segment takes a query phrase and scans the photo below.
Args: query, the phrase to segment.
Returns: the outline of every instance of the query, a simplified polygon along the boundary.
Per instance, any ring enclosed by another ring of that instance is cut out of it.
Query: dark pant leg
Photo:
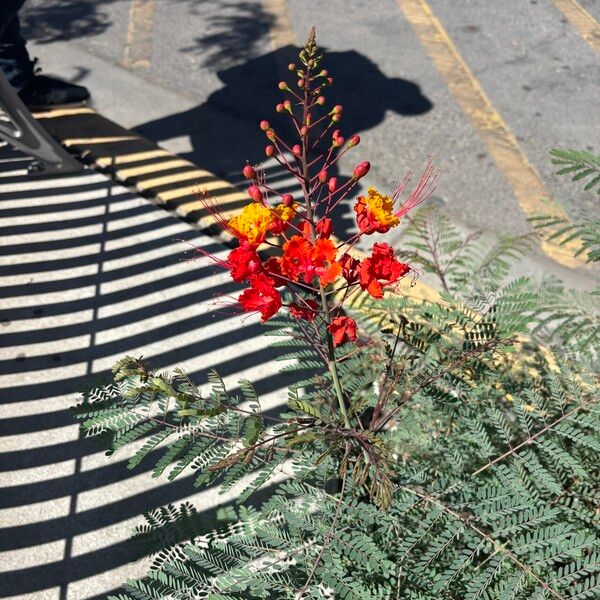
[[[24,40],[21,35],[18,12],[26,0],[0,0],[0,67],[9,81],[15,88],[20,89],[25,85],[32,75],[32,67]]]

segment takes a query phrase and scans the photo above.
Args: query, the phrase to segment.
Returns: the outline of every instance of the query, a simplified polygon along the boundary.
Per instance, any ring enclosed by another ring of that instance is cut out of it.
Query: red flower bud
[[[254,168],[250,165],[246,165],[243,169],[243,174],[246,179],[256,179],[256,172]]]
[[[324,217],[317,223],[316,228],[316,232],[323,238],[330,238],[332,231],[332,222],[330,218]]]
[[[282,198],[282,203],[287,207],[291,206],[293,203],[293,196],[290,194],[284,194]]]
[[[290,100],[285,100],[283,104],[284,109],[290,112],[292,111],[292,105]]]
[[[354,179],[359,179],[363,177],[369,172],[370,168],[370,162],[366,161],[364,161],[357,165],[354,170],[353,175]]]
[[[308,127],[306,126],[302,126],[300,130],[300,134],[303,136],[305,136],[308,132]]]
[[[326,181],[327,177],[327,170],[324,169],[320,171],[318,175],[318,180],[322,183],[324,183]]]
[[[329,179],[328,184],[328,188],[330,193],[332,193],[336,191],[337,187],[337,178],[333,177]]]
[[[294,71],[296,69],[296,65],[294,63],[290,63],[289,65],[288,63],[288,70],[290,71]]]
[[[337,129],[333,131],[332,135],[332,139],[335,140],[340,136],[340,131],[341,130]]]
[[[328,73],[328,71],[324,69],[318,74],[323,77],[327,77]]]
[[[273,130],[269,130],[267,131],[266,132],[266,137],[270,140],[275,142],[276,136]]]
[[[333,123],[338,123],[341,119],[341,118],[340,114],[334,114],[331,119]]]
[[[306,118],[306,124],[309,125],[310,125],[312,121],[312,117],[311,113],[307,113]]]
[[[297,157],[301,157],[302,155],[302,149],[300,145],[297,144],[292,147],[292,153]]]
[[[278,87],[280,90],[285,91],[287,88],[288,87],[286,82],[285,81],[281,81],[280,83],[279,81]]]
[[[256,186],[252,185],[253,186],[249,186],[247,191],[249,196],[256,202],[261,202],[263,198],[263,195],[260,189]]]
[[[343,110],[343,106],[341,105],[335,105],[333,109],[332,110],[333,113],[336,114],[341,113]]]
[[[328,79],[327,77],[327,81],[326,79],[328,85],[332,85],[334,81],[334,79],[330,77]]]
[[[316,103],[319,105],[324,105],[326,100],[324,96],[320,96],[316,99]]]
[[[333,145],[333,146],[337,147],[341,147],[344,143],[345,142],[345,138],[341,136],[339,136],[334,140]]]
[[[268,121],[264,120],[262,120],[259,125],[261,130],[266,131],[269,129],[270,125]]]
[[[265,155],[269,157],[273,156],[275,152],[275,147],[272,145],[267,145],[265,148]]]
[[[355,135],[351,137],[348,144],[349,147],[357,146],[360,142],[360,137],[359,135]]]
[[[276,106],[276,112],[280,113],[284,111],[285,110],[284,107],[283,103],[278,103]]]
[[[303,88],[305,84],[305,80],[301,78],[301,79],[298,80],[297,84],[299,88]]]

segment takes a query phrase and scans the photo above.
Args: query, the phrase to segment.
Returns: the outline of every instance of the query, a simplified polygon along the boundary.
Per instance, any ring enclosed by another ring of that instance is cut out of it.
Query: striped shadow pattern
[[[194,244],[223,258],[229,249],[102,174],[90,171],[64,179],[34,179],[26,177],[27,158],[0,147],[0,458],[0,588],[2,597],[64,599],[103,598],[128,577],[141,575],[148,565],[143,561],[132,564],[128,539],[141,511],[190,498],[205,515],[208,529],[214,521],[215,506],[228,500],[209,489],[193,495],[192,474],[171,484],[151,480],[148,470],[127,471],[125,455],[107,459],[93,440],[82,439],[69,411],[84,387],[106,381],[113,361],[125,354],[142,355],[158,368],[181,366],[200,384],[211,367],[217,369],[232,388],[242,376],[254,381],[267,411],[275,408],[285,397],[285,385],[256,318],[237,316],[232,305],[239,288],[204,260],[189,261]]]

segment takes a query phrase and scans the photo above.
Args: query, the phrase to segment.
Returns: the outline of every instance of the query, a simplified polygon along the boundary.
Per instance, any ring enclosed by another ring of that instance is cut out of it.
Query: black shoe
[[[49,76],[34,73],[26,85],[19,91],[19,95],[24,104],[31,110],[41,110],[64,106],[70,106],[85,105],[91,96],[88,89],[82,86],[71,84]]]

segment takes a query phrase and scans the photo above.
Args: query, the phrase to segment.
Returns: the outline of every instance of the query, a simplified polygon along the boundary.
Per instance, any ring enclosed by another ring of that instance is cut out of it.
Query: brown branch
[[[529,437],[519,444],[477,470],[471,474],[472,478],[480,474],[490,468],[495,464],[512,455],[524,446],[530,444],[546,432],[551,429],[564,420],[568,418],[584,407],[580,405],[574,408],[543,428],[535,434]]]
[[[458,513],[433,497],[426,494],[405,486],[400,486],[406,491],[437,506],[474,531],[480,536],[496,547],[498,541]],[[529,575],[538,583],[553,597],[562,600],[563,596],[558,593],[547,583],[534,573],[533,569],[529,566],[520,561],[514,553],[504,547],[500,547],[500,551],[523,571]]]

